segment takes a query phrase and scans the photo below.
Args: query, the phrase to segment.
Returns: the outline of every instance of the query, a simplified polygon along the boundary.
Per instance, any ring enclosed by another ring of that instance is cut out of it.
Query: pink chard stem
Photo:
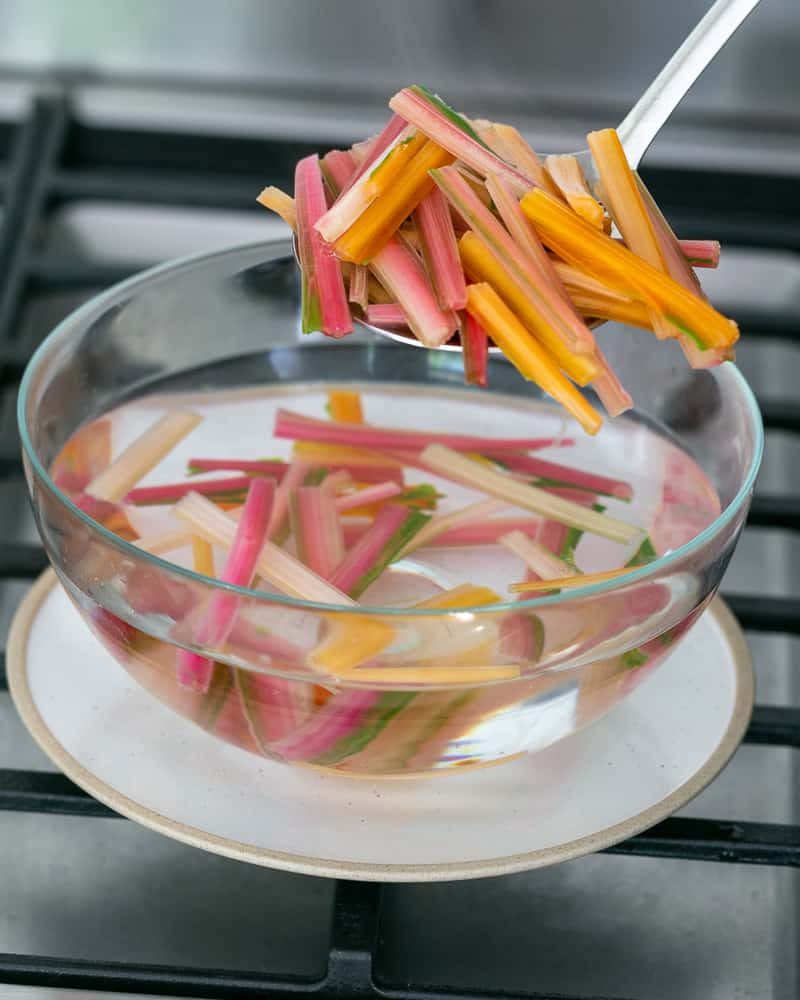
[[[711,240],[678,240],[682,254],[693,267],[710,268],[715,268],[719,265],[720,253],[720,242]]]
[[[485,331],[478,321],[471,313],[467,313],[462,320],[461,337],[465,382],[469,384],[486,387],[487,383],[488,355],[488,338]]]
[[[380,574],[421,528],[428,522],[429,518],[418,511],[404,506],[389,504],[382,509],[372,524],[359,541],[349,552],[330,579],[331,584],[354,598],[358,598]]]
[[[344,187],[353,179],[356,172],[355,162],[350,151],[334,149],[329,151],[320,161],[320,168],[326,183],[335,198]]]
[[[369,304],[366,309],[366,319],[368,323],[381,328],[396,329],[407,329],[409,325],[407,316],[402,307],[396,303],[388,303],[384,304]]]
[[[292,462],[275,495],[268,531],[269,540],[281,539],[286,532],[290,498],[297,489],[302,485],[308,470],[308,466],[300,462]]]
[[[349,493],[336,499],[335,503],[337,511],[342,512],[380,502],[397,496],[403,493],[403,488],[395,482],[385,482]]]
[[[273,433],[275,437],[353,446],[384,451],[389,450],[417,450],[433,443],[443,444],[456,451],[483,452],[529,451],[549,447],[559,443],[550,438],[490,438],[478,436],[421,431],[414,431],[326,421],[280,409],[276,414]],[[575,443],[572,439],[566,439],[560,443],[568,444]]]
[[[466,119],[425,88],[415,85],[399,92],[389,102],[391,109],[416,127],[430,139],[456,157],[484,178],[488,173],[495,173],[507,179],[515,193],[520,197],[536,185],[531,179],[496,155],[484,142]]]
[[[269,748],[284,760],[309,760],[329,749],[363,722],[380,697],[380,692],[353,689],[343,691],[332,698],[303,725]]]
[[[302,273],[302,327],[304,334],[321,330],[328,336],[341,337],[353,331],[340,262],[327,248],[315,225],[328,209],[318,157],[314,155],[300,160],[295,169],[295,200],[297,216],[297,240]]]
[[[483,454],[496,460],[510,471],[534,480],[538,486],[571,487],[597,494],[611,496],[628,502],[632,499],[633,493],[631,485],[624,481],[584,471],[557,463],[522,454],[512,454],[484,449]]]
[[[228,471],[273,478],[280,482],[288,468],[288,464],[279,460],[251,460],[200,458],[191,458],[188,462],[187,474],[192,475],[205,472]]]
[[[367,311],[369,304],[369,268],[363,265],[353,265],[350,277],[348,293],[348,297],[350,302],[359,306],[362,310]]]
[[[252,481],[252,477],[247,475],[205,480],[191,480],[184,482],[137,488],[131,491],[124,497],[123,503],[142,505],[171,504],[176,502],[192,490],[213,499],[243,499]]]
[[[321,486],[313,487],[300,487],[292,496],[290,504],[292,527],[299,557],[308,567],[327,580],[344,557],[344,542],[335,499],[329,490]]]
[[[370,262],[372,271],[390,295],[394,297],[404,312],[408,326],[419,340],[427,347],[437,348],[451,338],[457,327],[458,320],[454,312],[441,308],[423,266],[412,249],[397,237],[392,237]]]
[[[449,207],[441,191],[435,189],[421,201],[413,215],[421,243],[423,255],[428,273],[431,277],[440,307],[446,310],[464,309],[466,305],[466,284],[460,260],[458,247]]]
[[[221,577],[222,582],[244,587],[249,586],[254,574],[257,561],[266,540],[267,530],[272,508],[275,489],[272,479],[252,479],[247,497]],[[234,624],[240,600],[236,595],[218,592],[211,597],[206,615],[199,627],[196,641],[198,645],[217,647],[225,641]],[[206,692],[213,672],[213,661],[193,652],[178,650],[178,681],[185,686]]]

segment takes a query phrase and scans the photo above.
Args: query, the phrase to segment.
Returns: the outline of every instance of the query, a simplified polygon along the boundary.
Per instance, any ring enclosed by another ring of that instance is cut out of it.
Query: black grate
[[[50,96],[35,100],[23,122],[0,122],[0,187],[5,212],[0,233],[0,389],[13,392],[35,344],[17,334],[21,315],[32,296],[65,291],[85,292],[124,278],[141,265],[106,265],[41,250],[39,236],[51,211],[68,203],[88,199],[222,209],[253,209],[253,193],[267,182],[290,187],[294,161],[317,147],[308,143],[133,131],[92,127],[76,121],[65,98]],[[44,956],[0,954],[0,982],[44,986],[204,997],[341,996],[448,997],[478,995],[378,981],[372,965],[380,928],[381,886],[343,882],[336,884],[327,971],[322,979],[302,980],[208,969],[82,961]],[[714,235],[733,245],[800,250],[800,188],[793,178],[772,178],[769,184],[754,184],[749,176],[670,168],[648,171],[648,182],[676,228],[686,237]],[[673,817],[612,849],[611,853],[700,861],[800,867],[800,826]],[[0,769],[0,809],[110,819],[116,815],[59,774]],[[746,630],[800,634],[800,598],[727,594],[730,605]],[[745,741],[775,747],[800,747],[800,709],[758,705]],[[797,531],[800,526],[800,496],[758,495],[754,503],[749,524]],[[47,565],[41,548],[32,544],[0,542],[0,579],[30,580]],[[800,341],[800,325],[781,314],[737,311],[746,335]],[[800,434],[800,403],[786,399],[766,401],[763,410],[767,429]],[[19,479],[22,473],[16,439],[0,440],[0,479]],[[6,687],[4,660],[0,660],[0,691]],[[529,993],[542,1000],[550,994]]]

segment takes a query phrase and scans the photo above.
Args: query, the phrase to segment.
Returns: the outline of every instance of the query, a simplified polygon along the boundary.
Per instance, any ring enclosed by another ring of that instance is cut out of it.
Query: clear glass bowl
[[[24,377],[19,399],[19,420],[32,505],[47,554],[72,602],[118,662],[161,701],[220,738],[273,759],[353,773],[400,774],[450,770],[490,763],[544,747],[597,719],[629,694],[656,667],[669,665],[669,655],[716,592],[743,525],[762,453],[763,431],[754,397],[734,364],[707,371],[690,371],[675,345],[620,327],[606,327],[602,345],[639,406],[623,420],[641,420],[692,454],[719,492],[723,513],[694,539],[625,577],[547,596],[449,612],[368,607],[350,608],[312,604],[261,590],[230,587],[144,552],[85,514],[53,483],[48,470],[68,438],[80,427],[126,400],[158,392],[279,384],[282,389],[320,383],[389,385],[419,393],[470,393],[476,407],[485,399],[531,400],[538,392],[501,359],[491,361],[489,394],[463,389],[460,355],[404,348],[358,335],[339,342],[299,334],[298,279],[288,242],[246,247],[170,264],[136,277],[98,296],[62,322],[37,351]],[[237,596],[240,623],[224,645],[211,651],[194,642],[193,613],[222,589]],[[208,655],[216,664],[210,688],[205,694],[179,686],[174,668],[178,646]],[[518,666],[518,676],[504,681],[443,683],[432,665]],[[361,664],[344,678],[335,673],[340,658]]]

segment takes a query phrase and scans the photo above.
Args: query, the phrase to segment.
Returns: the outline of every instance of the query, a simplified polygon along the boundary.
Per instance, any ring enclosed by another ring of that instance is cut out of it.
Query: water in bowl
[[[455,613],[443,624],[392,618],[393,640],[363,666],[372,670],[369,681],[320,677],[309,665],[309,657],[331,627],[331,616],[243,598],[236,627],[217,654],[207,691],[183,688],[174,670],[179,641],[192,641],[186,626],[206,597],[190,584],[167,580],[157,565],[143,568],[123,559],[107,561],[101,599],[70,591],[87,621],[126,669],[144,686],[180,714],[242,748],[276,760],[331,768],[344,773],[404,774],[453,769],[494,762],[549,745],[603,714],[663,660],[703,607],[691,582],[653,584],[633,602],[605,609],[604,642],[584,642],[589,612],[552,608],[536,613],[507,609],[496,614]],[[142,487],[184,480],[191,458],[290,460],[293,442],[273,437],[272,428],[278,408],[324,419],[328,390],[337,387],[359,390],[367,422],[380,426],[501,437],[551,437],[555,444],[535,456],[629,484],[630,497],[596,494],[592,499],[614,517],[639,525],[659,554],[682,545],[714,520],[720,509],[717,495],[698,463],[660,429],[634,415],[608,421],[598,438],[585,437],[555,406],[540,400],[440,386],[380,383],[333,386],[322,381],[255,384],[242,373],[241,359],[231,370],[220,364],[201,378],[158,383],[78,430],[52,466],[61,487],[77,496],[88,480],[170,409],[192,410],[203,418],[197,427],[139,483]],[[363,595],[360,602],[372,608],[401,609],[466,582],[489,587],[505,601],[514,600],[508,584],[526,579],[526,567],[511,551],[498,544],[440,546],[434,543],[393,564]],[[620,567],[634,556],[639,542],[626,546],[584,533],[570,553],[578,567],[588,573]],[[151,538],[177,527],[169,506],[123,506],[108,523],[138,537]],[[416,467],[405,469],[406,485],[429,483],[440,493],[436,514],[448,513],[485,497]],[[434,664],[465,667],[465,677],[433,685],[424,682],[424,669]],[[469,682],[469,669],[484,664],[518,670],[495,683]],[[192,547],[184,544],[163,556],[182,567],[192,567]],[[529,513],[508,507],[497,518],[531,517]],[[349,516],[343,520],[352,539],[360,521]],[[216,568],[224,563],[224,551],[214,550]],[[390,670],[391,681],[380,682],[381,669]],[[631,642],[616,641],[628,630]]]

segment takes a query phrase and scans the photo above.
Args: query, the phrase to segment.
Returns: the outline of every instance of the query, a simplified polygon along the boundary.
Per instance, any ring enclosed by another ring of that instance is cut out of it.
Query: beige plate
[[[172,713],[137,686],[88,631],[50,571],[37,582],[19,608],[10,635],[7,667],[11,692],[21,716],[44,752],[77,784],[116,811],[174,839],[243,861],[321,876],[384,881],[434,881],[490,876],[553,864],[607,847],[651,826],[687,803],[718,774],[738,745],[750,717],[754,690],[751,658],[740,629],[723,603],[717,599],[666,663],[622,704],[595,725],[538,753],[496,767],[429,780],[356,780],[267,761],[223,743]]]

